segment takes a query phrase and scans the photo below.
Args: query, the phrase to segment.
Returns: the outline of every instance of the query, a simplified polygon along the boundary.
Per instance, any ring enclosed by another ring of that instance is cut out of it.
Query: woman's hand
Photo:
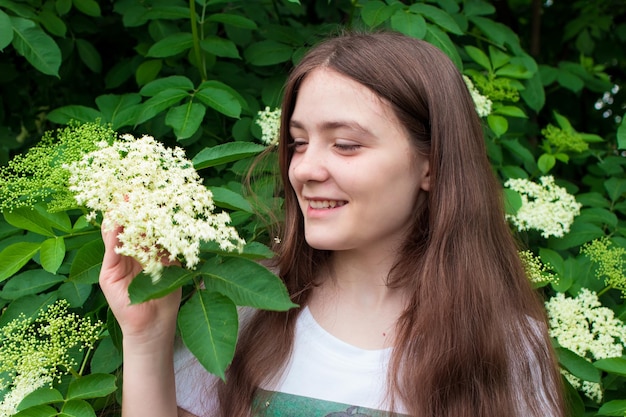
[[[142,266],[133,258],[120,255],[115,252],[115,247],[119,245],[118,235],[122,229],[119,227],[110,231],[102,231],[105,248],[105,252],[99,279],[100,285],[112,311],[121,327],[124,337],[125,345],[130,342],[140,344],[167,343],[172,342],[175,331],[176,318],[182,294],[180,289],[164,297],[139,304],[131,305],[128,293],[128,288],[133,279],[142,271]]]

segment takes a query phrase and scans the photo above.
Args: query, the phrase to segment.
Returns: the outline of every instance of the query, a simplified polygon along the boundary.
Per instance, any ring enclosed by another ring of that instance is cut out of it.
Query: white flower
[[[0,417],[9,417],[17,413],[17,408],[24,398],[29,394],[33,392],[37,389],[53,381],[53,375],[47,374],[37,371],[30,371],[29,373],[19,374],[12,380],[12,388],[5,396],[0,403]]]
[[[581,204],[575,201],[575,197],[567,193],[565,189],[556,185],[552,176],[544,176],[539,179],[541,185],[526,179],[510,179],[505,182],[505,186],[519,193],[523,203],[515,215],[506,215],[507,219],[512,221],[519,231],[534,229],[541,231],[542,236],[546,238],[550,236],[561,237],[569,231],[574,219],[580,212]]]
[[[280,122],[281,114],[281,109],[277,108],[272,111],[267,105],[264,110],[258,112],[258,116],[255,123],[260,126],[262,130],[262,142],[269,146],[270,145],[278,145],[279,139]]]
[[[487,97],[482,95],[477,89],[469,77],[463,74],[463,78],[468,89],[474,102],[475,107],[477,112],[480,117],[484,117],[488,116],[491,112],[492,108],[492,101]]]
[[[211,192],[204,186],[192,163],[185,158],[184,152],[181,148],[168,149],[149,135],[137,139],[128,134],[110,144],[102,142],[99,149],[84,156],[81,161],[70,166],[70,189],[79,203],[94,211],[106,212],[105,230],[112,230],[117,224],[124,229],[118,236],[121,246],[117,249],[118,253],[136,258],[154,280],[158,280],[163,269],[162,259],[167,254],[169,261],[180,260],[187,268],[193,268],[199,261],[200,241],[216,241],[222,250],[241,250],[244,243],[233,227],[227,226],[231,219],[227,213],[213,213],[214,206]]]
[[[626,344],[626,325],[616,317],[611,309],[603,307],[596,294],[584,287],[575,298],[571,298],[559,293],[545,303],[549,320],[550,334],[561,346],[570,350],[589,361],[607,358],[620,357]],[[587,381],[582,381],[568,373],[564,374],[574,387],[582,389],[587,396],[599,402],[602,398],[602,390],[599,384]]]

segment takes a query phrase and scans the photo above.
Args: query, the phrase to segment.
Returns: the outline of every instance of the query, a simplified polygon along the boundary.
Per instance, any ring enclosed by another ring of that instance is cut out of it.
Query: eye
[[[351,141],[341,140],[337,140],[333,146],[338,150],[344,152],[352,152],[357,150],[361,148],[363,146],[358,143]]]
[[[289,147],[295,152],[303,152],[308,144],[307,140],[301,139],[295,139],[290,143]]]

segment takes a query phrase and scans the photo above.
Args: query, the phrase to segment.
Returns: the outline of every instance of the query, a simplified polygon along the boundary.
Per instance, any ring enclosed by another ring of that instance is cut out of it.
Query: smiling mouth
[[[309,207],[313,208],[314,209],[330,209],[343,206],[348,203],[346,201],[328,200],[309,200]]]

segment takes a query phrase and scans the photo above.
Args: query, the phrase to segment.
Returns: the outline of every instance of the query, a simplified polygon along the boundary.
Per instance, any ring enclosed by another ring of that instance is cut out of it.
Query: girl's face
[[[380,250],[386,252],[397,249],[404,240],[419,194],[429,189],[428,162],[426,157],[417,154],[406,133],[388,104],[363,85],[330,69],[320,68],[309,74],[301,84],[289,128],[294,152],[289,168],[289,180],[296,194],[304,219],[306,241],[311,247],[322,250],[344,251],[353,250]]]

